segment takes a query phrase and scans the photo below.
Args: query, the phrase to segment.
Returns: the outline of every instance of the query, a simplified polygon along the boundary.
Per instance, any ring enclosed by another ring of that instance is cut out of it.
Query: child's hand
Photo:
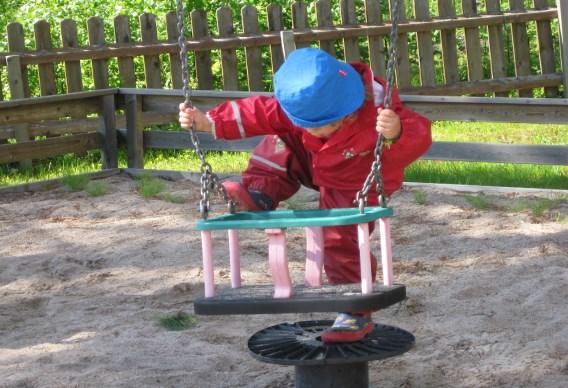
[[[208,132],[212,130],[212,127],[210,122],[206,116],[202,111],[195,107],[191,108],[186,106],[184,102],[179,105],[179,122],[182,128],[187,129],[191,129],[192,124],[195,123],[195,130],[203,132]]]
[[[394,111],[389,109],[380,108],[377,110],[378,116],[376,126],[377,132],[382,133],[385,139],[391,140],[395,140],[400,136],[401,130],[401,125],[399,116]]]

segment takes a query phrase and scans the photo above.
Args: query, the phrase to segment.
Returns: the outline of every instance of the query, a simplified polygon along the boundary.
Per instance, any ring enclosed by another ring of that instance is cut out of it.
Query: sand
[[[183,331],[168,331],[158,324],[159,318],[177,312],[193,313],[192,300],[203,293],[199,234],[192,229],[197,218],[198,186],[188,179],[167,182],[169,192],[186,197],[186,203],[178,204],[158,199],[144,199],[136,192],[134,180],[123,174],[104,179],[110,189],[105,196],[94,197],[62,187],[31,193],[0,193],[0,387],[289,387],[294,385],[294,368],[261,363],[249,355],[246,342],[256,331],[281,322],[334,318],[333,314],[234,316],[198,316],[195,326]],[[395,279],[407,287],[408,298],[402,303],[374,314],[375,321],[400,327],[416,335],[416,346],[406,354],[370,364],[371,387],[568,387],[568,196],[552,211],[536,217],[529,211],[506,212],[503,206],[521,198],[548,197],[550,193],[487,193],[494,206],[487,210],[474,209],[466,200],[466,194],[443,188],[405,188],[391,199],[396,215],[393,221]],[[261,230],[242,233],[243,277],[245,283],[268,283],[265,237]],[[289,231],[290,265],[297,281],[302,277],[304,241],[299,231]],[[217,258],[216,277],[219,282],[229,283],[226,240],[219,233],[215,253]],[[294,206],[316,206],[313,193],[304,193],[289,203]],[[414,198],[418,189],[425,194],[426,204],[419,204]]]

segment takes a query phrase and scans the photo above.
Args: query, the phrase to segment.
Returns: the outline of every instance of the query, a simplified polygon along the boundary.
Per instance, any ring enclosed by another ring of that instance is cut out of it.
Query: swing
[[[393,277],[390,225],[390,218],[393,214],[392,209],[386,206],[386,199],[383,195],[380,158],[384,140],[383,135],[379,134],[374,152],[375,160],[361,190],[357,193],[356,200],[358,207],[335,209],[303,210],[282,210],[251,212],[235,212],[235,204],[230,198],[207,162],[199,144],[199,140],[193,126],[189,132],[195,151],[201,162],[201,190],[200,211],[203,219],[197,222],[196,228],[201,234],[204,286],[204,296],[193,301],[195,313],[202,315],[261,314],[354,311],[375,311],[402,301],[406,296],[405,285],[395,284]],[[322,228],[328,226],[356,225],[360,255],[361,284],[322,285],[322,275],[324,245]],[[238,230],[263,229],[268,237],[268,259],[274,285],[241,285],[239,236]],[[305,229],[306,245],[305,284],[293,286],[289,273],[286,240],[287,228],[301,228]],[[211,232],[223,230],[228,234],[231,287],[216,289],[214,279],[213,241]],[[376,221],[379,225],[383,285],[373,285],[368,222]],[[177,0],[177,12],[179,35],[180,56],[182,67],[183,91],[186,106],[192,106],[188,75],[187,50],[184,38],[184,14],[182,0]],[[385,98],[385,108],[390,107],[394,74],[394,63],[397,33],[395,17],[393,21],[392,43],[390,47]],[[223,197],[229,208],[229,214],[208,218],[210,208],[209,197],[213,189]],[[367,195],[374,180],[379,198],[379,207],[366,207]],[[283,42],[292,32],[281,32]]]

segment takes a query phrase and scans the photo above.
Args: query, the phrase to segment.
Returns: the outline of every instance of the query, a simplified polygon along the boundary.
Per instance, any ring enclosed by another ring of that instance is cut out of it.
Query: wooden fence
[[[534,8],[525,8],[525,0],[508,0],[509,8],[501,9],[502,0],[486,0],[482,9],[477,0],[438,0],[437,14],[431,14],[428,0],[413,0],[413,11],[405,7],[406,2],[402,0],[397,75],[398,86],[403,94],[449,95],[490,94],[501,96],[516,89],[521,97],[532,97],[535,88],[545,88],[545,96],[557,98],[566,73],[562,71],[560,46],[568,47],[559,37],[558,31],[568,23],[562,17],[562,8],[549,8],[549,0],[532,0]],[[311,8],[301,2],[292,3],[289,14],[278,5],[271,5],[265,10],[259,10],[249,4],[241,9],[240,26],[230,8],[222,7],[216,11],[216,31],[210,30],[206,13],[200,10],[189,11],[190,36],[187,45],[191,55],[194,85],[201,90],[235,90],[266,91],[270,89],[271,75],[283,61],[278,31],[293,28],[297,47],[316,45],[348,61],[368,61],[376,74],[384,75],[390,25],[387,6],[392,0],[340,0],[340,20],[334,20],[331,0],[320,0]],[[30,36],[19,23],[11,23],[7,29],[8,52],[0,53],[0,99],[16,95],[12,90],[15,83],[21,82],[24,96],[60,94],[85,90],[88,84],[97,89],[113,87],[181,88],[181,72],[178,55],[176,16],[173,11],[160,20],[156,15],[143,14],[135,25],[125,14],[113,19],[114,41],[105,39],[104,26],[109,23],[97,17],[90,17],[86,23],[87,43],[80,42],[78,31],[84,21],[64,20],[60,25],[60,31],[54,33],[46,20],[34,23],[35,48],[25,47],[25,38]],[[28,84],[31,78],[39,78],[39,87]],[[18,65],[10,65],[11,57],[18,57]],[[134,40],[133,32],[138,30],[139,40]],[[166,36],[158,36],[158,30],[165,30]],[[461,14],[457,14],[456,3],[460,3]],[[136,66],[141,60],[144,66]]]
[[[179,63],[175,14],[166,15],[168,40],[157,40],[156,16],[147,14],[140,17],[141,41],[133,42],[128,18],[120,16],[114,20],[116,43],[105,43],[102,20],[92,17],[88,22],[89,45],[78,45],[77,23],[68,19],[61,24],[62,47],[51,47],[52,37],[47,21],[35,23],[36,51],[26,50],[24,44],[25,34],[21,25],[12,23],[7,30],[11,53],[0,53],[0,72],[5,69],[12,101],[0,101],[0,143],[16,138],[16,144],[0,144],[0,163],[19,162],[28,167],[29,160],[94,149],[102,149],[103,169],[116,167],[117,138],[123,137],[127,142],[129,167],[142,168],[144,148],[190,148],[189,137],[186,133],[143,131],[145,127],[175,121],[181,96],[181,69]],[[457,16],[451,0],[439,0],[439,16],[429,16],[426,0],[414,0],[416,19],[403,19],[400,28],[400,57],[397,68],[397,81],[407,105],[434,120],[493,121],[540,123],[568,123],[568,100],[555,98],[539,99],[521,97],[533,95],[533,88],[544,88],[546,95],[556,96],[567,75],[558,66],[560,54],[568,58],[568,44],[553,32],[556,27],[566,32],[566,7],[548,8],[547,0],[534,0],[535,9],[525,10],[521,0],[509,0],[511,10],[500,11],[499,0],[486,0],[486,13],[478,13],[475,0],[462,0],[463,15]],[[242,12],[242,34],[235,34],[233,18],[228,7],[217,11],[217,36],[208,30],[204,12],[195,10],[190,13],[192,38],[187,39],[198,89],[193,93],[196,105],[205,109],[225,99],[243,97],[264,90],[267,77],[283,62],[279,31],[286,28],[281,7],[268,6],[268,31],[261,31],[258,22],[258,10],[247,5]],[[341,1],[341,24],[333,23],[329,1],[321,0],[316,3],[317,27],[308,26],[307,6],[303,3],[293,3],[292,11],[294,41],[298,47],[316,43],[325,50],[351,61],[360,60],[368,61],[376,73],[384,74],[386,41],[391,26],[383,20],[379,1],[365,0],[366,24],[359,22],[355,0]],[[497,145],[436,142],[424,159],[433,159],[568,165],[568,146]],[[259,139],[252,139],[241,142],[213,142],[204,134],[202,144],[205,149],[250,150]],[[537,30],[539,74],[529,64],[535,42],[528,42],[528,26],[532,22]],[[506,75],[508,57],[504,42],[508,30],[513,43],[515,76]],[[486,32],[489,53],[490,77],[483,71],[481,30]],[[29,80],[33,71],[38,71],[40,97],[29,98],[31,87]],[[84,61],[90,62],[94,90],[85,91]],[[64,68],[65,93],[58,94],[57,66],[62,64]],[[110,59],[117,59],[118,85],[112,85],[109,69]],[[416,41],[418,63],[412,63],[409,41]],[[446,97],[454,95],[494,93],[497,97]],[[222,74],[214,74],[212,58],[218,54]],[[521,98],[506,98],[499,95],[517,88]],[[467,62],[467,81],[459,73],[459,61]],[[162,79],[164,60],[170,65],[169,79]],[[143,57],[143,75],[137,74],[135,62]],[[443,80],[436,79],[435,68],[443,67]],[[418,70],[418,85],[413,85],[412,68]],[[217,79],[225,91],[213,90]],[[37,136],[47,136],[45,140],[27,141]],[[270,58],[269,71],[265,67],[267,54]],[[247,91],[238,91],[244,80]],[[134,89],[141,81],[146,88]],[[438,35],[441,49],[434,45]],[[244,50],[243,58],[237,53]]]
[[[126,141],[128,156],[128,166],[134,168],[144,168],[144,148],[179,149],[192,148],[188,132],[143,131],[150,121],[174,121],[177,116],[176,106],[183,100],[182,91],[150,89],[107,89],[98,91],[80,92],[57,96],[48,96],[15,101],[0,102],[0,125],[11,126],[34,123],[30,128],[64,128],[76,116],[97,115],[97,118],[84,118],[73,124],[83,126],[83,131],[90,132],[12,144],[0,145],[0,163],[10,163],[32,159],[39,159],[71,152],[82,152],[93,149],[102,149],[103,168],[117,168],[117,138],[122,137]],[[568,99],[544,99],[468,97],[401,96],[407,106],[435,120],[448,120],[506,122],[545,123],[563,124],[568,122]],[[527,145],[436,142],[423,159],[568,165],[568,146]],[[193,99],[195,105],[206,110],[224,100],[246,97],[261,92],[195,91]],[[214,141],[210,134],[200,134],[202,148],[206,150],[222,150],[249,151],[258,143],[259,137],[237,141]]]

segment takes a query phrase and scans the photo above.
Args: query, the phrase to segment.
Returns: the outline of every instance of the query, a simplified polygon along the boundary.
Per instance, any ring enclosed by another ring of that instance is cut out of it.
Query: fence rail
[[[102,149],[103,168],[115,168],[117,164],[117,137],[126,140],[129,168],[144,168],[144,150],[149,148],[172,149],[192,149],[189,133],[183,132],[159,131],[144,131],[149,122],[175,121],[177,117],[177,106],[183,99],[182,92],[177,90],[120,88],[68,94],[59,96],[49,96],[13,101],[0,102],[0,123],[15,125],[28,124],[32,128],[47,124],[64,128],[67,123],[75,123],[70,117],[77,115],[86,116],[87,111],[98,117],[81,119],[80,123],[89,123],[88,132],[42,140],[0,145],[0,163],[10,163],[30,159],[39,159],[60,154],[97,149]],[[474,97],[447,97],[403,95],[402,99],[406,106],[435,120],[445,120],[564,124],[568,122],[568,99],[500,98]],[[436,142],[423,159],[436,160],[450,160],[563,165],[568,165],[568,146],[528,145]],[[255,94],[268,94],[270,93],[230,91],[194,91],[194,104],[201,109],[207,109],[229,99],[243,98]],[[203,132],[200,136],[202,149],[209,150],[251,151],[261,138],[253,138],[236,141],[215,141],[211,135]]]

